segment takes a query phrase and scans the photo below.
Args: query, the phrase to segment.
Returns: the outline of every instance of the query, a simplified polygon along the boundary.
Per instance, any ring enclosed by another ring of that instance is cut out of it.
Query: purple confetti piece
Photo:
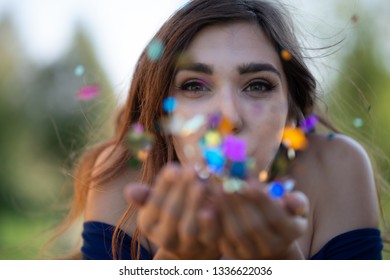
[[[209,127],[212,129],[216,129],[219,125],[221,121],[222,117],[223,116],[219,113],[214,113],[209,116]]]
[[[225,139],[222,145],[222,148],[225,155],[229,160],[236,162],[242,162],[246,161],[246,144],[245,140],[240,139],[232,135],[228,135]]]
[[[318,122],[319,121],[317,116],[314,114],[307,116],[304,120],[300,122],[300,127],[304,132],[305,133],[309,133],[313,131]]]

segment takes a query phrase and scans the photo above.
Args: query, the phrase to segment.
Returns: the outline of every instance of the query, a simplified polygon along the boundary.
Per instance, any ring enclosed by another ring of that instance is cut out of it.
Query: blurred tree
[[[0,24],[0,93],[0,127],[1,131],[0,152],[1,165],[0,172],[0,258],[32,258],[35,250],[11,250],[16,242],[31,239],[31,229],[35,229],[37,234],[46,227],[56,222],[63,213],[68,198],[72,191],[72,165],[86,144],[98,141],[105,134],[112,130],[107,121],[112,115],[116,100],[112,93],[111,87],[98,61],[86,32],[79,28],[75,34],[73,44],[67,53],[59,60],[49,65],[43,66],[32,63],[26,55],[9,18],[5,17]],[[81,100],[77,94],[84,86],[92,86],[97,96],[90,100]]]
[[[338,78],[331,93],[328,97],[329,110],[329,114],[333,122],[340,128],[342,132],[351,136],[359,141],[363,144],[374,160],[376,164],[378,174],[384,181],[383,187],[388,190],[388,182],[390,182],[389,164],[390,146],[389,138],[390,132],[388,129],[390,122],[390,112],[387,105],[390,104],[390,74],[385,65],[385,61],[389,58],[381,56],[379,51],[382,46],[378,45],[379,31],[371,22],[374,15],[365,13],[360,13],[365,16],[354,15],[351,20],[355,26],[351,35],[354,39],[351,50],[342,62]],[[389,222],[390,214],[390,209],[388,192],[382,192],[381,197],[383,208],[386,214],[385,217]],[[385,254],[386,259],[390,257],[390,254]]]

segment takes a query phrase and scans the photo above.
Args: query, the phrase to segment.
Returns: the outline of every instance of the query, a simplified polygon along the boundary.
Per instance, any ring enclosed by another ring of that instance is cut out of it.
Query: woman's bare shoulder
[[[122,166],[115,176],[101,182],[93,181],[89,189],[84,217],[86,221],[99,221],[114,225],[117,225],[121,217],[125,213],[129,206],[123,194],[123,191],[126,185],[137,181],[139,174],[139,172],[127,166]],[[99,174],[99,173],[115,164],[117,158],[121,156],[122,150],[117,148],[116,149],[112,146],[108,146],[97,158],[93,170],[93,175]]]
[[[317,134],[313,134],[309,136],[309,148],[304,153],[303,160],[308,169],[307,176],[312,176],[311,180],[313,191],[316,195],[315,203],[312,207],[314,228],[313,245],[314,252],[319,249],[328,241],[332,238],[344,232],[360,228],[373,227],[378,227],[379,212],[378,211],[378,200],[372,166],[368,155],[364,148],[356,141],[348,136],[337,134],[329,136]]]

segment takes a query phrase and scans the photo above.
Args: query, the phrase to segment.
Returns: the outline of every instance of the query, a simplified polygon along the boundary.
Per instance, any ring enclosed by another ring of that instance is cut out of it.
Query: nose
[[[219,96],[217,103],[218,101],[217,107],[224,118],[228,119],[231,123],[232,125],[232,132],[233,134],[237,134],[241,131],[243,127],[243,123],[239,98],[238,99],[237,94],[230,90],[225,90],[221,93],[217,95]]]

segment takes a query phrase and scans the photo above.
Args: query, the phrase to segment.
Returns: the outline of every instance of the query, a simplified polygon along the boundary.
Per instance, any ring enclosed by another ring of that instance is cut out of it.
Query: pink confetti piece
[[[143,127],[140,123],[135,123],[137,124],[134,124],[133,128],[134,132],[138,134],[142,134],[144,132],[144,128]]]
[[[78,90],[76,95],[77,99],[84,101],[89,101],[95,98],[99,95],[101,90],[99,86],[95,85],[88,85],[82,87]]]

